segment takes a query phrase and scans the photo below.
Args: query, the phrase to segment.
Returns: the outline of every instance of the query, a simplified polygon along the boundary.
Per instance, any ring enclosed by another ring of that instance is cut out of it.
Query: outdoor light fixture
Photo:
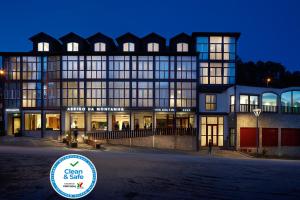
[[[271,82],[272,79],[271,78],[268,78],[266,79],[267,85],[268,88],[270,82]]]
[[[260,115],[262,110],[259,108],[255,109],[253,109],[253,112],[256,117],[256,152],[258,155],[259,141],[259,134],[258,123],[258,119]]]
[[[2,68],[0,71],[0,75],[4,75],[4,70]]]

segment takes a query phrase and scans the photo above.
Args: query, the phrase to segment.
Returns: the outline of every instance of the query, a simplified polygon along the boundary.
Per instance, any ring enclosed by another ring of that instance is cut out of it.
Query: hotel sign
[[[125,111],[125,109],[121,107],[69,107],[68,106],[67,111],[72,112],[86,112],[84,111],[91,112],[109,112],[107,111],[114,112],[121,112]]]
[[[20,112],[20,109],[18,108],[9,108],[4,111],[8,112]]]
[[[155,108],[154,111],[157,112],[176,112],[174,111],[181,112],[193,112],[196,110],[193,108],[176,108],[178,109],[170,108]]]

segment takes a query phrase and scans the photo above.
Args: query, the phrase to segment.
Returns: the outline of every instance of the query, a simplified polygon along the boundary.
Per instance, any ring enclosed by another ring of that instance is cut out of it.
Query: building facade
[[[1,52],[3,73],[1,77],[3,89],[2,105],[3,125],[3,133],[10,135],[21,133],[26,136],[41,137],[57,137],[78,128],[83,135],[93,132],[107,132],[131,130],[175,130],[181,132],[194,132],[199,146],[207,146],[210,139],[215,146],[229,146],[240,147],[239,136],[239,113],[245,109],[250,112],[254,101],[255,106],[267,106],[264,101],[258,104],[258,97],[253,97],[247,93],[240,92],[235,84],[236,56],[239,33],[218,33],[196,32],[189,35],[183,33],[175,36],[167,43],[166,39],[157,34],[153,33],[141,38],[129,33],[114,39],[98,33],[88,38],[84,38],[73,33],[69,33],[58,40],[44,33],[40,33],[30,38],[34,48],[29,52]],[[287,111],[292,110],[299,114],[298,103],[299,88],[294,88],[292,93],[293,103],[285,104]],[[280,103],[285,97],[278,93],[276,106],[281,109]]]

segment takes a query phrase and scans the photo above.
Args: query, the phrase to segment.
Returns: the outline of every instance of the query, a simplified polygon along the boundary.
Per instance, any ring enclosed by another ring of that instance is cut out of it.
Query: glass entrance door
[[[218,146],[218,126],[216,125],[207,125],[207,130],[206,128],[207,132],[206,143],[208,146],[210,139],[212,142],[213,146]]]
[[[20,131],[21,125],[21,121],[20,117],[13,117],[13,128],[12,126],[13,130],[13,133],[14,135],[19,133]]]

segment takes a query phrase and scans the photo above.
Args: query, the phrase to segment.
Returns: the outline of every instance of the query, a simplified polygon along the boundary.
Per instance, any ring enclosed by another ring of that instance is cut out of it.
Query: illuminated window
[[[213,60],[222,60],[222,37],[210,37],[210,59]]]
[[[109,56],[109,78],[114,79],[129,79],[130,77],[130,57],[128,56]]]
[[[32,114],[26,113],[24,114],[25,116],[25,120],[24,118],[25,124],[25,130],[28,131],[34,131],[41,130],[41,114]]]
[[[155,78],[158,79],[168,79],[169,77],[169,58],[166,56],[156,56],[155,59],[156,67],[155,74]]]
[[[196,79],[196,57],[184,56],[178,56],[176,62],[177,60],[177,79]]]
[[[132,85],[132,106],[137,107],[153,107],[153,82],[133,82]]]
[[[177,43],[177,49],[176,47],[177,51],[178,52],[188,52],[189,48],[188,43]]]
[[[41,52],[48,52],[49,50],[49,43],[45,42],[42,42],[38,43],[38,51]]]
[[[252,109],[258,108],[259,103],[258,99],[258,95],[240,95],[240,112],[251,112],[254,110]]]
[[[97,52],[105,52],[106,50],[106,44],[104,43],[98,42],[100,43],[95,43],[94,46],[94,51]]]
[[[41,94],[42,92],[41,87],[41,83],[23,83],[23,99],[22,106],[25,107],[36,107],[41,106]]]
[[[23,57],[23,72],[22,74],[23,80],[40,80],[41,78],[41,57]]]
[[[224,37],[223,52],[223,59],[226,60],[235,60],[235,38],[233,37]]]
[[[147,46],[147,51],[150,52],[158,52],[159,50],[159,44],[157,43],[148,43]]]
[[[107,121],[107,117],[106,114],[97,114],[99,113],[95,114],[93,112],[91,119],[91,129],[94,130],[107,130],[108,125]]]
[[[209,69],[208,67],[208,63],[206,62],[203,63],[202,61],[200,64],[200,83],[203,84],[209,84],[209,80],[208,69]]]
[[[138,59],[137,65],[135,64],[132,65],[132,78],[145,79],[153,79],[153,56],[139,56]],[[136,61],[135,59],[136,57],[133,58],[133,63],[137,62]]]
[[[177,89],[177,99],[176,104],[177,102],[177,107],[196,107],[196,83],[190,82],[178,82],[176,83]]]
[[[67,43],[67,51],[70,52],[75,52],[79,51],[79,44],[75,42],[69,42],[71,43]]]
[[[130,43],[124,43],[123,46],[123,51],[126,52],[134,52],[135,50],[135,45],[136,44],[132,43],[128,42]]]
[[[84,82],[79,82],[74,81],[70,82],[63,82],[62,85],[63,86],[62,90],[63,98],[63,106],[84,106]]]
[[[109,82],[109,105],[113,107],[128,107],[129,105],[130,95],[129,97],[130,91],[130,83],[128,82],[119,82],[115,81],[117,82]]]
[[[209,46],[208,41],[208,37],[197,37],[197,52],[199,52],[199,59],[202,60],[208,60],[208,44]]]
[[[6,75],[7,79],[12,80],[20,80],[21,68],[21,58],[19,57],[7,57],[9,58],[5,58],[4,65],[5,63],[4,69],[5,67]]]
[[[106,106],[106,82],[100,82],[96,81],[98,82],[86,82],[86,96],[86,102],[87,106]]]
[[[51,130],[56,131],[60,130],[60,114],[46,114],[46,130]]]
[[[174,107],[174,82],[171,83],[167,82],[155,82],[155,107],[162,108]],[[172,87],[173,86],[171,90],[169,92],[169,83]]]
[[[87,79],[105,79],[106,77],[106,70],[107,66],[106,61],[106,56],[87,56],[86,59],[87,59],[86,76]]]
[[[48,107],[59,107],[60,105],[60,83],[58,82],[48,82],[44,87],[44,92],[45,106]]]
[[[82,56],[62,56],[62,78],[67,79],[79,79],[77,78],[83,79],[84,77],[84,57]]]
[[[210,84],[222,84],[222,63],[210,63],[210,79],[209,77]]]
[[[217,104],[216,95],[205,95],[205,109],[208,111],[212,111],[216,110],[217,106]]]

